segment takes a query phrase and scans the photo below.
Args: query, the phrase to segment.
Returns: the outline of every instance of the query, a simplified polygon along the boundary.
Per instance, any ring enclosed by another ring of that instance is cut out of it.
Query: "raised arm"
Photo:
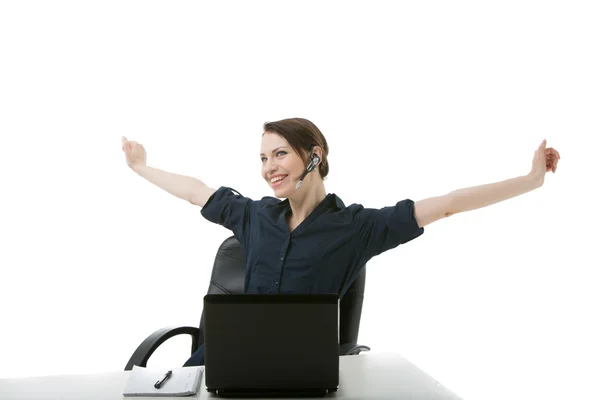
[[[442,196],[429,198],[416,202],[414,208],[415,218],[419,227],[423,227],[442,218],[455,214],[484,207],[509,199],[536,189],[543,185],[546,172],[556,172],[558,161],[560,157],[559,153],[553,148],[547,148],[545,139],[534,154],[531,171],[526,175],[521,176],[499,182],[461,189],[452,192]]]
[[[175,174],[151,167],[146,165],[146,152],[142,144],[132,141],[128,141],[124,136],[122,139],[122,149],[125,153],[128,166],[139,175],[160,188],[173,195],[201,207],[205,205],[208,199],[215,191],[198,179],[192,177]]]

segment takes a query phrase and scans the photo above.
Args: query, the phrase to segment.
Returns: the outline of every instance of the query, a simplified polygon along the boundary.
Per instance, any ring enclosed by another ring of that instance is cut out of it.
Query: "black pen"
[[[172,374],[172,370],[169,370],[162,379],[162,380],[156,382],[154,386],[156,389],[160,389],[161,387],[164,383]]]

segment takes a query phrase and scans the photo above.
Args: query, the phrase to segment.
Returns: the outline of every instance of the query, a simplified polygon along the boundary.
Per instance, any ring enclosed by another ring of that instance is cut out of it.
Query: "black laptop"
[[[339,382],[338,295],[260,294],[237,294],[233,295],[205,295],[204,300],[205,369],[205,384],[208,391],[224,397],[311,397],[324,396],[338,389]]]

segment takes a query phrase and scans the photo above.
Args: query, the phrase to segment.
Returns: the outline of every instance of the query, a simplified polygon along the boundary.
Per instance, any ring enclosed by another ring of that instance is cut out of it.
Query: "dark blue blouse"
[[[419,228],[414,215],[414,203],[411,199],[402,200],[394,206],[377,209],[365,208],[357,203],[346,207],[340,198],[333,194],[328,194],[303,222],[290,233],[285,216],[291,212],[289,201],[266,196],[259,201],[247,198],[230,188],[220,187],[208,200],[200,213],[209,221],[219,224],[232,231],[235,236],[245,247],[246,260],[245,293],[336,293],[341,297],[361,271],[366,262],[376,255],[405,243],[421,235],[425,229]]]

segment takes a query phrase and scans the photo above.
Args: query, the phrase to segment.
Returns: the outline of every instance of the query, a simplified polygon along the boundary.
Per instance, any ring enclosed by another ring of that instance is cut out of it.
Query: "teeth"
[[[285,179],[286,176],[278,176],[280,177],[273,178],[271,179],[271,183],[274,183],[279,181]]]

